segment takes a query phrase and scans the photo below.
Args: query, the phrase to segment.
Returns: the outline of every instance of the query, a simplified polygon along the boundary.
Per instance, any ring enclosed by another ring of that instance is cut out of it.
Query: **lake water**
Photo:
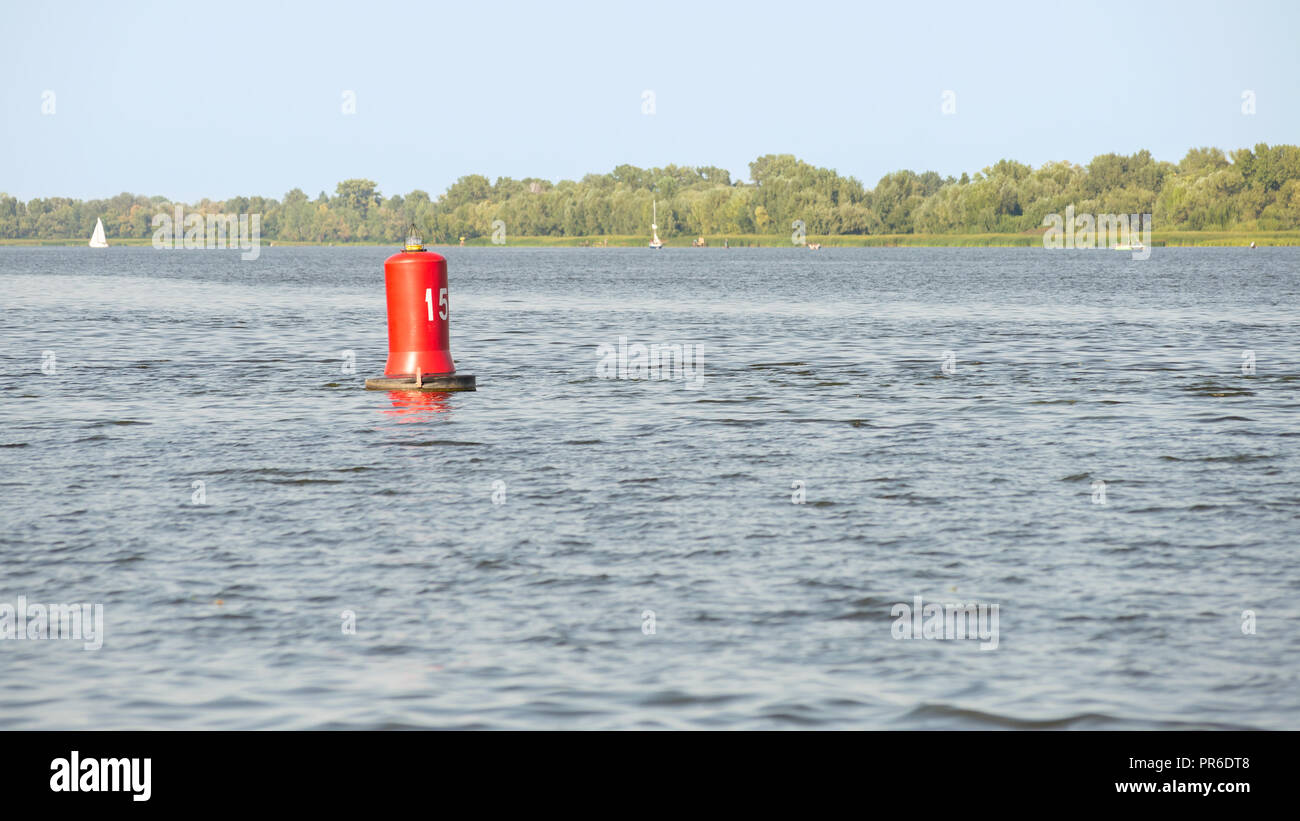
[[[102,603],[105,635],[98,651],[72,640],[0,640],[0,728],[1300,728],[1300,249],[1156,249],[1145,262],[1117,252],[1028,249],[449,249],[453,349],[459,369],[478,375],[478,393],[427,395],[363,391],[363,379],[381,374],[387,351],[381,248],[265,248],[255,262],[226,251],[0,247],[0,602]],[[998,604],[997,649],[975,640],[896,639],[895,604],[923,602]],[[599,346],[640,343],[700,345],[702,368],[694,381],[598,378]]]

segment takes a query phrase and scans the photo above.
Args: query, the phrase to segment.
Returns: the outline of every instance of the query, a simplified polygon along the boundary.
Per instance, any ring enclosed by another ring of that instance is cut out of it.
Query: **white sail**
[[[98,219],[92,236],[89,242],[89,246],[93,248],[105,248],[109,247],[106,239],[104,227],[102,223],[102,219]]]
[[[652,234],[653,238],[648,246],[653,249],[658,249],[663,247],[663,243],[659,238],[657,234],[657,201],[652,201]]]

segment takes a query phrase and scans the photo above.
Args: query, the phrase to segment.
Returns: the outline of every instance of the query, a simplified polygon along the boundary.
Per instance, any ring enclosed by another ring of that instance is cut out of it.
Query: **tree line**
[[[898,171],[884,176],[870,189],[857,179],[784,155],[765,155],[749,163],[749,181],[734,181],[727,169],[670,165],[648,170],[624,164],[605,174],[590,174],[575,182],[463,176],[436,199],[421,190],[385,197],[372,180],[350,179],[339,183],[332,197],[323,191],[314,199],[296,188],[279,200],[254,196],[187,204],[126,193],[102,200],[39,198],[24,202],[0,192],[0,238],[62,239],[87,237],[101,218],[109,238],[150,238],[153,216],[183,206],[187,213],[260,214],[262,239],[326,243],[358,241],[400,242],[413,222],[432,242],[447,243],[504,233],[505,237],[648,235],[653,203],[657,202],[659,235],[786,234],[799,219],[809,235],[1015,233],[1041,229],[1046,214],[1063,213],[1070,204],[1080,213],[1150,214],[1157,230],[1284,230],[1300,228],[1300,146],[1261,144],[1227,153],[1217,148],[1194,148],[1178,163],[1156,160],[1145,150],[1130,155],[1102,154],[1085,165],[1053,161],[1036,168],[1006,158],[974,174],[944,177],[935,172]]]

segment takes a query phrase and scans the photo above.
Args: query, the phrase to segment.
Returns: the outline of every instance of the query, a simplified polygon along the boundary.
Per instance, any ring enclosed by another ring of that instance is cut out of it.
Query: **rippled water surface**
[[[1116,252],[1027,249],[448,249],[457,367],[479,376],[478,393],[415,396],[362,389],[386,360],[381,248],[264,248],[258,261],[241,262],[238,252],[0,248],[0,602],[102,602],[107,636],[98,652],[71,641],[0,640],[0,728],[1096,728],[1241,727],[1300,729],[1300,335],[1300,249],[1158,249],[1144,262]],[[914,600],[999,604],[999,642],[893,639],[891,606]],[[702,382],[598,379],[596,347],[619,342],[702,345]],[[1242,375],[1243,352],[1254,351],[1256,374]],[[356,613],[355,635],[343,632],[343,611]]]

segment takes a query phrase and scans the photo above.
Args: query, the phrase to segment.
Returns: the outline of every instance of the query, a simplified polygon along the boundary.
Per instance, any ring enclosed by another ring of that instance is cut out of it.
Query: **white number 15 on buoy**
[[[449,305],[447,288],[441,288],[439,294],[439,306],[438,317],[444,320],[448,319],[447,310]],[[434,319],[434,310],[432,288],[426,289],[425,301],[428,307],[428,319],[431,323]]]

